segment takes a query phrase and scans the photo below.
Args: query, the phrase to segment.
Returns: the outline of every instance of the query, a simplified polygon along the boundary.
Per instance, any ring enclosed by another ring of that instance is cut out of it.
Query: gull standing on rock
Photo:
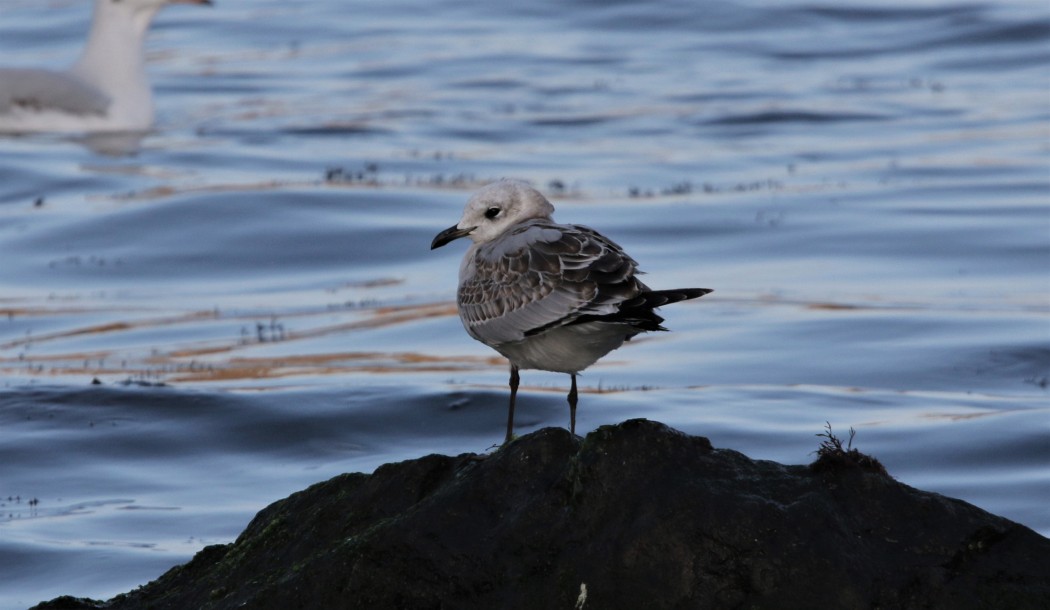
[[[63,71],[29,68],[0,68],[0,133],[64,132],[69,133],[148,131],[152,126],[154,117],[151,88],[146,73],[143,47],[146,33],[155,14],[166,5],[176,3],[210,5],[212,0],[95,0],[91,29],[81,57],[70,69]]]
[[[666,330],[660,325],[663,319],[653,311],[656,307],[709,294],[710,289],[696,288],[652,291],[637,278],[637,263],[612,241],[586,226],[557,224],[552,218],[554,207],[541,193],[523,183],[505,180],[484,187],[469,200],[459,223],[437,234],[431,245],[431,250],[467,235],[473,241],[460,266],[457,300],[460,318],[469,335],[504,355],[510,362],[510,397],[506,442],[511,440],[520,369],[537,369],[570,374],[570,432],[574,434],[577,399],[576,375],[640,332]]]

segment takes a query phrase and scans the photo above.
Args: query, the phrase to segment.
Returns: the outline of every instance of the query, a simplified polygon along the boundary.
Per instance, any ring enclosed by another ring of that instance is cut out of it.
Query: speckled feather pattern
[[[501,239],[477,245],[468,253],[470,264],[465,266],[458,293],[460,316],[469,334],[478,340],[490,345],[522,340],[539,332],[570,324],[584,315],[599,316],[617,313],[620,305],[649,290],[636,276],[638,264],[616,244],[590,228],[576,225],[560,225],[548,219],[531,219],[510,228]]]

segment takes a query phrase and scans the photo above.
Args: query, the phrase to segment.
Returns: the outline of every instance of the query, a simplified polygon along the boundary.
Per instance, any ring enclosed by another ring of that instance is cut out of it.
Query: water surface
[[[652,287],[703,286],[717,292],[662,311],[672,332],[638,338],[582,375],[578,432],[636,417],[655,419],[757,458],[807,464],[826,424],[881,460],[893,476],[910,485],[961,498],[1050,536],[1050,207],[1050,11],[1043,2],[799,3],[745,2],[556,3],[537,0],[512,9],[476,2],[355,4],[221,1],[213,9],[169,8],[156,21],[147,49],[158,105],[158,129],[139,141],[20,137],[0,140],[0,610],[21,609],[60,594],[105,598],[148,582],[208,544],[230,542],[261,507],[319,480],[429,453],[482,452],[502,439],[507,394],[505,361],[465,335],[454,311],[455,274],[464,245],[428,250],[432,235],[455,222],[471,190],[501,176],[528,180],[552,197],[560,221],[590,224],[623,245],[641,264]],[[6,64],[61,65],[76,56],[89,11],[87,2],[7,0],[0,14],[0,47]],[[566,376],[525,371],[518,432],[567,425]]]

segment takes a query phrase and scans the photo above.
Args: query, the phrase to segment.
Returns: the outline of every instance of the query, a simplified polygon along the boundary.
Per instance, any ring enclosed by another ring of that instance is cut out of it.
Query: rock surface
[[[491,455],[431,456],[382,466],[371,475],[345,474],[303,490],[262,510],[233,544],[211,546],[146,586],[104,602],[63,597],[37,606],[39,610],[106,608],[111,610],[262,609],[493,609],[880,608],[1050,608],[1050,541],[1029,529],[958,500],[913,489],[872,468],[846,460],[807,467],[756,461],[653,422],[634,420],[597,429],[582,440],[561,429],[546,429],[524,436]]]

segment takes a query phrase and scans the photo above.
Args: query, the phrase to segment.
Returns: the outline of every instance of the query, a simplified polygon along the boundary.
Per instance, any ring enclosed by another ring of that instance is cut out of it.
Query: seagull
[[[69,132],[85,133],[147,131],[153,124],[152,93],[145,70],[143,43],[151,21],[159,10],[170,3],[210,5],[212,0],[95,0],[91,29],[80,59],[65,71],[30,68],[0,68],[0,133]]]
[[[641,332],[667,330],[653,309],[671,303],[701,297],[712,291],[703,287],[653,291],[638,279],[637,264],[619,245],[587,226],[559,224],[552,219],[554,207],[541,193],[521,181],[502,180],[486,186],[469,199],[459,223],[437,234],[431,245],[432,250],[464,236],[473,240],[460,265],[457,299],[459,316],[468,334],[506,357],[510,364],[510,400],[505,444],[512,440],[515,403],[520,378],[518,369],[537,369],[570,374],[571,386],[567,397],[570,409],[570,432],[574,435],[577,400],[576,375]]]

